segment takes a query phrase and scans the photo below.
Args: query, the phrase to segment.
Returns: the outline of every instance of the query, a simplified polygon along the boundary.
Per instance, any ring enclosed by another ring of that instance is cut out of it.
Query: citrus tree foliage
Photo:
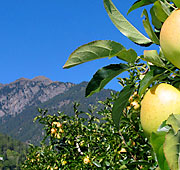
[[[59,112],[53,115],[48,113],[46,110],[40,110],[40,115],[35,118],[39,123],[43,124],[45,134],[44,139],[41,143],[41,146],[31,146],[25,162],[22,169],[32,170],[47,169],[52,170],[59,169],[133,169],[155,169],[156,164],[151,154],[151,147],[144,136],[142,129],[139,122],[139,107],[135,108],[133,104],[129,105],[123,113],[119,131],[114,125],[111,115],[113,103],[117,96],[114,94],[112,98],[100,103],[103,105],[103,109],[99,110],[93,108],[88,112],[78,111],[77,104],[74,105],[74,116],[69,116]],[[136,93],[130,98],[129,104],[136,98],[138,98]]]
[[[70,55],[63,68],[70,68],[77,65],[94,60],[107,57],[110,58],[115,57],[119,59],[119,63],[109,65],[99,69],[93,76],[86,88],[86,95],[87,97],[99,91],[114,78],[124,72],[128,73],[128,80],[125,84],[126,79],[118,78],[122,88],[117,98],[114,102],[111,115],[114,123],[119,130],[121,129],[123,111],[127,106],[129,98],[134,92],[136,88],[140,97],[140,101],[149,87],[154,84],[165,82],[179,88],[180,82],[180,78],[179,69],[166,59],[161,49],[159,37],[162,25],[174,10],[180,8],[180,4],[179,0],[136,0],[127,12],[127,13],[134,12],[137,8],[141,8],[142,10],[143,25],[147,35],[143,34],[132,25],[120,12],[113,3],[112,0],[103,0],[104,6],[109,17],[118,30],[130,40],[141,47],[148,47],[148,49],[143,51],[145,52],[138,56],[135,50],[131,49],[126,49],[121,43],[110,40],[104,40],[94,41],[79,47]],[[155,137],[152,133],[151,143],[153,146],[155,154],[159,164],[159,168],[163,170],[175,170],[179,169],[179,157],[180,153],[178,141],[179,131],[175,130],[173,125],[174,124],[178,124],[178,130],[180,124],[173,118],[173,124],[165,124],[171,128],[162,128],[161,130],[164,135],[164,140],[161,141],[161,150],[156,149],[160,146],[158,142],[161,137],[158,136],[158,132]],[[158,46],[160,50],[155,50],[152,45]],[[173,149],[169,148],[169,143],[173,143]],[[148,4],[149,8],[145,8]]]

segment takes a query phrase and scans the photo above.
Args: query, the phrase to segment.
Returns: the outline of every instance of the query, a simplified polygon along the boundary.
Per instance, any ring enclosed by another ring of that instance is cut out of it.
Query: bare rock
[[[70,83],[54,82],[51,80],[43,76],[39,76],[32,79],[21,78],[9,84],[4,85],[0,86],[0,117],[4,116],[5,114],[7,115],[11,115],[16,116],[14,115],[18,114],[23,111],[26,107],[30,106],[35,105],[35,106],[39,104],[47,101],[55,96],[65,92],[67,90],[75,84]]]

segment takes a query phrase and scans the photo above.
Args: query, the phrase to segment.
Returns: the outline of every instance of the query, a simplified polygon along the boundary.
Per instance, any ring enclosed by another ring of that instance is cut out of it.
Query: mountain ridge
[[[43,76],[39,76],[32,79],[21,78],[16,80],[15,81],[8,84],[3,85],[0,89],[0,117],[4,116],[6,114],[14,115],[18,114],[23,111],[26,106],[30,106],[39,104],[44,102],[50,99],[59,94],[63,93],[75,84],[69,83],[55,82]]]
[[[6,109],[6,113],[0,117],[0,132],[8,135],[23,142],[37,144],[41,140],[43,135],[41,127],[37,123],[33,123],[33,119],[38,115],[38,108],[44,109],[48,109],[50,114],[54,114],[60,111],[70,115],[74,114],[73,108],[74,102],[80,103],[79,110],[86,111],[91,108],[92,105],[97,105],[95,106],[101,107],[98,101],[104,100],[109,97],[112,90],[108,89],[104,89],[100,92],[94,94],[86,99],[85,94],[85,90],[88,83],[87,82],[83,82],[79,84],[58,82],[54,82],[44,77],[37,77],[30,80],[23,78],[21,78],[7,85],[0,89],[0,111],[5,111],[2,109]],[[13,105],[14,101],[17,102],[15,106]],[[28,99],[28,97],[24,99],[24,96],[30,96]],[[9,106],[11,108],[5,108]],[[33,89],[35,91],[33,94]]]

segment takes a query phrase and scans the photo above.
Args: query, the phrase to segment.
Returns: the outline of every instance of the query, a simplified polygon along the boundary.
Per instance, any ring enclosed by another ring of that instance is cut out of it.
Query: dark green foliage
[[[21,169],[20,166],[26,158],[25,156],[27,152],[28,148],[29,147],[25,144],[16,140],[12,139],[12,138],[2,134],[0,134],[0,170],[8,170],[6,169],[13,170],[19,170]]]

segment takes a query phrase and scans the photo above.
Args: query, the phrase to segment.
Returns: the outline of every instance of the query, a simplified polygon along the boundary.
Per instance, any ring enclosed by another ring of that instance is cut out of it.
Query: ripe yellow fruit
[[[136,110],[140,108],[140,106],[137,100],[135,100],[131,102],[130,105],[133,106],[134,109]]]
[[[121,154],[119,153],[126,153],[127,152],[125,148],[121,148],[121,150],[117,153]]]
[[[51,134],[55,134],[57,130],[55,128],[51,128]]]
[[[180,9],[173,11],[170,15],[165,21],[161,29],[160,34],[160,45],[164,55],[169,61],[177,67],[180,68],[180,28]]]
[[[167,119],[171,114],[180,114],[180,91],[171,85],[165,83],[161,83],[161,84],[156,85],[149,89],[147,93],[145,95],[141,103],[141,111],[140,115],[141,123],[145,133],[148,137],[152,132],[156,132],[159,127],[163,121]]]
[[[52,126],[55,125],[57,125],[55,126],[59,128],[62,127],[62,124],[59,122],[54,122],[53,121]]]
[[[67,164],[67,161],[63,160],[65,161],[62,161],[62,164],[63,166]]]
[[[88,156],[86,156],[83,161],[84,163],[85,164],[91,163],[90,162],[90,160]]]

